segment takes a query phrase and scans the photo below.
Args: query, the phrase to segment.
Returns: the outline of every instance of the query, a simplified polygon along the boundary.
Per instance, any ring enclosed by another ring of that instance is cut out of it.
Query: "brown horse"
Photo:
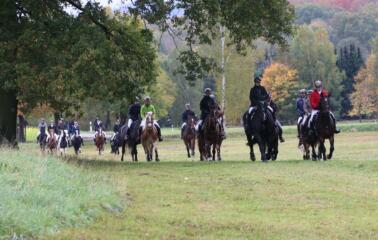
[[[54,129],[49,129],[49,137],[47,141],[47,146],[50,154],[56,153],[57,149],[58,142],[55,134]]]
[[[222,111],[216,109],[211,111],[211,112],[204,121],[203,131],[200,131],[199,135],[198,140],[200,155],[200,160],[203,161],[204,159],[209,160],[212,156],[212,160],[215,161],[215,154],[217,154],[218,161],[221,161],[221,156],[220,151],[221,145],[223,140],[221,135],[222,127],[219,121],[223,115]]]
[[[151,114],[147,114],[145,121],[144,129],[143,130],[141,136],[141,142],[143,146],[146,156],[147,161],[152,161],[153,159],[153,153],[155,153],[155,161],[159,162],[158,150],[157,152],[158,133],[156,127],[154,126],[154,122],[153,118]]]
[[[330,111],[330,105],[329,98],[325,96],[322,96],[320,100],[319,107],[320,110],[316,117],[314,121],[316,135],[317,135],[319,143],[319,150],[318,155],[319,159],[323,157],[323,160],[331,159],[333,155],[334,147],[334,140],[335,124],[332,118]],[[329,139],[330,147],[330,151],[328,155],[326,157],[326,154],[325,139]]]
[[[100,156],[104,150],[104,146],[106,139],[105,135],[102,130],[102,128],[99,128],[98,132],[96,133],[95,140],[95,144],[99,153]]]
[[[187,121],[183,131],[183,140],[186,147],[187,153],[188,158],[193,157],[194,157],[195,153],[195,148],[196,132],[195,130],[196,120],[192,117],[187,120]]]

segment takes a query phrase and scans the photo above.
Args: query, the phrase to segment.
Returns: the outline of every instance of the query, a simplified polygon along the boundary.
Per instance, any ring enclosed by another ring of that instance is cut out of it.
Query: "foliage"
[[[154,0],[150,1],[136,0],[129,9],[135,16],[139,16],[151,24],[157,24],[162,31],[167,31],[171,34],[175,34],[176,30],[185,33],[184,38],[188,48],[180,52],[178,58],[182,63],[181,74],[185,70],[187,80],[193,81],[204,76],[210,70],[211,62],[206,56],[198,54],[194,46],[197,44],[210,44],[216,37],[216,32],[221,25],[228,29],[231,39],[230,44],[234,45],[239,53],[244,51],[256,38],[263,37],[267,42],[284,44],[286,41],[286,37],[292,33],[292,23],[294,15],[294,10],[287,0],[282,0],[262,1],[252,2],[248,0],[232,1],[194,1],[190,0],[172,1],[166,1]]]
[[[296,6],[295,12],[296,14],[296,18],[295,23],[298,24],[310,24],[313,20],[317,19],[321,19],[324,21],[329,21],[333,16],[337,10],[335,9],[319,5],[307,4],[303,5],[300,5]]]
[[[370,116],[374,114],[378,114],[378,77],[377,73],[378,61],[377,56],[374,52],[367,60],[366,67],[361,69],[358,74],[356,78],[355,91],[351,95],[351,102],[353,107],[351,111],[350,110],[350,115],[359,116],[360,118],[363,116]]]
[[[344,74],[340,72],[336,65],[336,56],[334,53],[334,46],[329,40],[328,33],[323,25],[317,26],[300,26],[292,41],[289,52],[289,58],[290,66],[298,71],[299,85],[308,88],[312,88],[315,80],[322,80],[325,88],[333,95],[332,100],[333,110],[337,112],[340,110],[340,93],[342,90],[341,82]]]
[[[43,235],[48,235],[53,234],[65,228],[82,226],[93,222],[95,218],[104,213],[101,205],[117,206],[118,198],[115,193],[115,189],[107,184],[103,174],[94,174],[76,167],[68,165],[55,157],[43,157],[39,156],[31,149],[23,149],[19,152],[2,149],[0,151],[0,179],[1,183],[0,188],[0,239],[10,239],[13,234],[22,235],[25,237],[38,238]]]
[[[19,100],[24,111],[28,111],[39,105],[46,105],[52,108],[57,113],[65,112],[68,116],[78,111],[82,106],[83,100],[88,97],[97,98],[112,102],[125,98],[130,101],[135,95],[143,91],[143,87],[154,82],[156,76],[155,69],[155,50],[152,46],[152,36],[149,31],[140,28],[140,23],[125,15],[107,16],[106,11],[101,8],[98,3],[90,1],[84,6],[77,0],[31,1],[33,0],[17,1],[6,0],[1,3],[1,21],[0,52],[0,81],[1,91],[15,93],[10,103],[14,103]],[[66,7],[72,7],[78,11],[78,15],[72,15],[65,11]],[[0,116],[8,116],[10,107],[0,108]],[[11,122],[17,119],[6,119]],[[5,133],[1,129],[0,136]]]
[[[343,87],[343,91],[341,93],[341,110],[340,112],[342,117],[346,117],[351,109],[351,104],[349,96],[353,91],[353,86],[355,82],[354,78],[363,64],[363,61],[359,47],[356,49],[355,45],[352,44],[348,47],[346,46],[338,51],[338,58],[336,64],[339,69],[345,72],[345,76],[342,82]]]
[[[377,36],[378,30],[378,21],[373,16],[364,14],[359,12],[355,13],[343,12],[337,12],[334,16],[330,22],[330,25],[332,29],[330,33],[331,40],[335,43],[339,42],[343,39],[353,37],[359,40],[363,46],[368,46],[370,40]]]
[[[265,88],[266,86],[267,91],[271,93],[273,101],[277,104],[279,111],[279,117],[286,120],[295,118],[295,111],[292,109],[295,109],[294,100],[297,92],[298,86],[298,79],[297,70],[291,69],[286,65],[279,63],[274,63],[265,69],[263,81]]]

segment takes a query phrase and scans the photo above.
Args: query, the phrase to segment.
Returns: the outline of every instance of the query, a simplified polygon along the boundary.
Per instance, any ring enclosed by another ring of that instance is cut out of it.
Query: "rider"
[[[66,135],[67,134],[67,130],[66,125],[63,118],[60,118],[58,122],[57,131],[58,129],[58,134],[61,135],[63,131],[66,131]]]
[[[156,110],[154,106],[154,105],[151,104],[151,100],[149,96],[146,96],[144,100],[144,106],[143,104],[140,110],[140,115],[143,120],[142,121],[141,125],[141,129],[144,129],[146,120],[145,119],[145,115],[146,117],[147,113],[151,112],[153,117],[156,115]],[[161,130],[159,125],[155,119],[154,121],[154,126],[156,127],[158,134],[159,141],[163,141],[161,134]]]
[[[100,121],[98,116],[96,116],[96,118],[94,122],[94,131],[97,132],[99,130],[100,124],[101,121]]]
[[[300,127],[302,123],[304,120],[305,116],[305,112],[304,107],[305,99],[307,98],[306,93],[306,89],[303,89],[299,90],[299,96],[296,101],[296,110],[298,115],[297,128],[297,132],[298,132],[297,136],[299,139],[300,135]]]
[[[192,118],[196,118],[195,113],[191,110],[191,106],[190,103],[186,103],[185,106],[186,110],[182,113],[182,121],[183,123],[181,127],[181,139],[183,139],[183,132],[188,120],[192,117]]]
[[[281,143],[284,142],[285,142],[285,140],[282,135],[283,133],[282,125],[281,124],[277,118],[276,119],[276,114],[278,110],[278,108],[277,106],[272,99],[272,97],[270,93],[268,95],[268,108],[271,110],[273,119],[278,130],[278,135]]]
[[[206,88],[204,92],[204,95],[200,103],[200,107],[201,113],[200,119],[197,124],[196,129],[197,131],[202,130],[202,124],[203,122],[210,113],[212,109],[215,109],[216,105],[217,105],[214,98],[211,97],[212,93],[212,91],[210,88]]]
[[[250,105],[249,114],[251,114],[255,112],[257,108],[258,105],[262,103],[260,102],[264,102],[268,101],[269,97],[269,96],[266,90],[262,85],[261,87],[261,81],[262,81],[260,77],[255,77],[254,81],[255,85],[251,88],[250,93],[249,100],[250,98]]]
[[[323,88],[322,83],[322,81],[318,80],[316,81],[315,82],[315,88],[309,97],[310,102],[312,109],[309,121],[308,122],[308,128],[310,128],[314,117],[319,111],[319,106],[320,100],[322,96],[327,97],[328,95],[327,91]],[[336,134],[340,132],[336,127],[336,120],[332,112],[330,112],[331,117],[334,123],[335,128],[334,133]]]
[[[99,132],[101,128],[101,131],[103,127],[103,125],[102,121],[99,120],[97,116],[96,118],[95,125],[95,129],[97,128],[93,141],[96,142],[96,138],[100,132]],[[106,135],[104,131],[101,132],[103,133],[101,134],[105,137]],[[105,144],[106,142],[106,137],[105,139]],[[96,126],[97,123],[97,127]]]
[[[46,134],[46,131],[47,125],[44,118],[43,117],[38,125],[39,133],[37,137],[37,142],[38,144],[41,140],[41,136],[43,140],[43,138]]]
[[[58,136],[57,137],[58,132],[57,127],[55,125],[53,120],[50,120],[50,123],[48,127],[47,128],[49,133],[52,128],[53,131],[53,135],[54,133],[56,140]],[[46,140],[48,143],[48,141],[50,137],[50,135],[48,135]]]
[[[141,108],[140,99],[137,95],[137,97],[135,97],[135,102],[129,107],[128,114],[129,116],[128,123],[127,135],[128,137],[130,133],[129,129],[131,128],[133,122],[142,120],[141,119]]]
[[[120,127],[120,120],[121,119],[117,118],[116,122],[113,128],[113,132],[114,132],[111,138],[111,142],[113,140],[115,136],[119,133],[121,125]]]

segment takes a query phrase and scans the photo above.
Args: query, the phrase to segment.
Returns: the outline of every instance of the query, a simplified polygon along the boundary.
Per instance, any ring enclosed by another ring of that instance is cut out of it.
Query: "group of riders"
[[[309,129],[313,129],[313,123],[319,110],[319,104],[321,96],[328,96],[327,92],[323,86],[321,80],[315,81],[315,88],[312,90],[300,89],[299,96],[296,102],[296,108],[298,115],[298,136],[301,140],[301,128],[305,127]],[[155,118],[156,114],[156,108],[151,102],[151,98],[147,96],[141,105],[140,97],[136,97],[134,103],[129,107],[127,127],[127,135],[128,137],[132,128],[139,127],[139,137],[146,125],[145,116],[150,113],[154,118],[154,125],[157,131],[159,141],[163,141],[160,127]],[[254,86],[251,88],[249,98],[250,102],[250,106],[246,114],[252,117],[260,104],[265,104],[271,113],[273,123],[276,127],[278,136],[281,142],[285,141],[282,135],[282,126],[276,117],[277,113],[277,106],[272,99],[272,97],[261,84],[262,80],[259,76],[254,79]],[[183,136],[183,132],[187,125],[188,119],[195,119],[197,123],[195,128],[198,133],[202,131],[204,121],[213,111],[217,110],[222,111],[210,88],[206,88],[202,99],[200,102],[200,110],[201,112],[199,120],[191,107],[190,103],[185,104],[185,110],[182,114],[181,139]],[[48,141],[51,136],[46,134],[46,130],[53,133],[55,138],[59,140],[68,135],[68,144],[76,134],[80,136],[80,127],[77,121],[70,121],[67,125],[61,117],[56,126],[53,120],[48,124],[42,118],[38,126],[39,130],[39,134],[37,138],[37,142]],[[99,134],[106,135],[102,130],[102,123],[97,116],[94,122],[95,137]],[[122,125],[118,118],[113,129],[114,133],[111,140],[117,137],[120,132]],[[218,123],[221,129],[220,134],[222,139],[226,138],[222,115],[218,119]],[[331,113],[334,124],[335,133],[340,132],[336,128],[336,121],[334,115]]]

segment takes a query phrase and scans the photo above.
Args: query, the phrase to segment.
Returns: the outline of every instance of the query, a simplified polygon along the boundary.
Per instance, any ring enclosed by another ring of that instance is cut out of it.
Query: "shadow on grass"
[[[264,163],[260,161],[237,160],[219,161],[210,161],[188,160],[176,161],[146,162],[145,160],[137,162],[123,161],[125,162],[118,161],[102,160],[86,158],[74,157],[68,157],[65,162],[83,167],[94,168],[98,169],[101,168],[131,168],[135,169],[142,168],[184,168],[188,167],[201,168],[205,166],[218,166],[253,165],[292,165],[315,164],[318,162],[299,160],[271,161]]]

